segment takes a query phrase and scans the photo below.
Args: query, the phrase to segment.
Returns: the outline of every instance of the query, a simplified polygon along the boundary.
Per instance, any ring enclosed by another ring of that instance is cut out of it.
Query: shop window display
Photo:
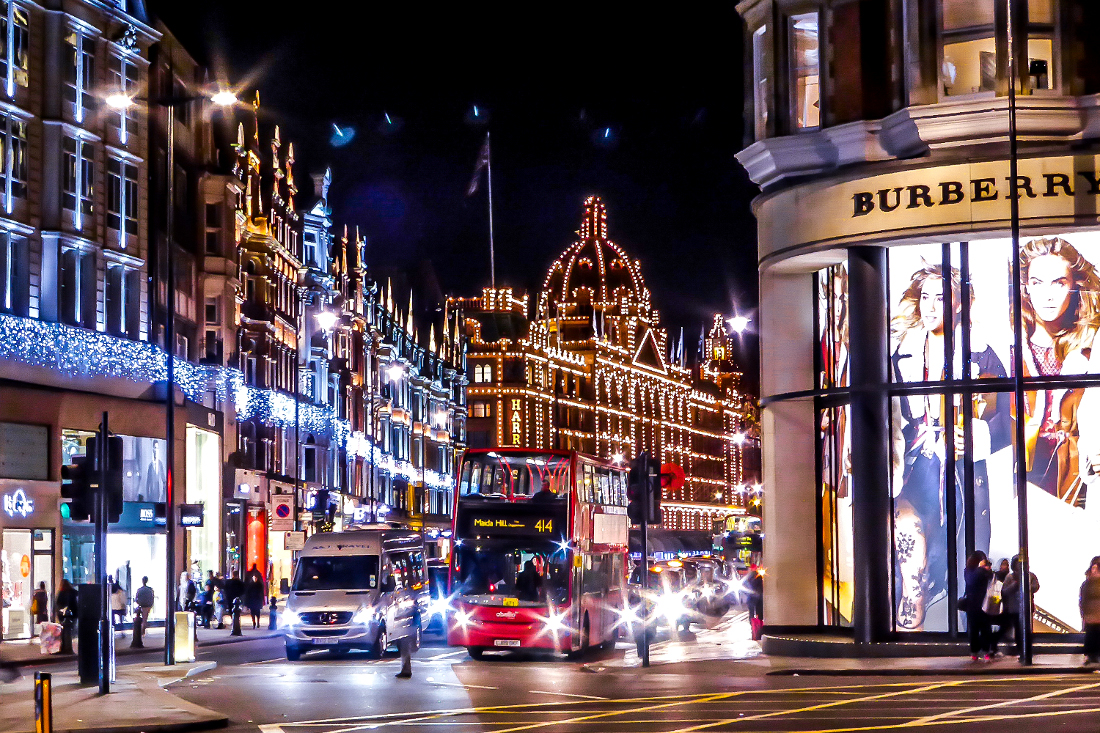
[[[822,604],[826,623],[845,626],[851,624],[853,599],[852,502],[850,488],[850,445],[849,410],[845,395],[830,398],[831,405],[819,410],[820,522],[820,545],[823,553]],[[843,390],[849,386],[848,361],[848,280],[846,263],[820,271],[817,276],[818,376],[819,387],[824,390]]]

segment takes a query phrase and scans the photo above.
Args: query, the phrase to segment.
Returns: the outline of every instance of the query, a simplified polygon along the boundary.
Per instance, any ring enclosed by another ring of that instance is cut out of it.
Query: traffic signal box
[[[94,516],[95,497],[100,485],[99,457],[97,437],[88,438],[85,456],[73,456],[71,464],[62,466],[61,473],[62,478],[61,493],[62,497],[69,500],[69,519],[73,521],[90,521]],[[120,436],[109,436],[107,443],[107,467],[106,474],[107,518],[110,523],[118,522],[123,509],[122,471],[123,461],[123,442]]]
[[[658,466],[644,450],[634,460],[631,464],[628,481],[628,501],[627,514],[632,524],[642,524],[643,518],[647,524],[659,526],[662,522],[661,501],[665,475],[656,473]]]

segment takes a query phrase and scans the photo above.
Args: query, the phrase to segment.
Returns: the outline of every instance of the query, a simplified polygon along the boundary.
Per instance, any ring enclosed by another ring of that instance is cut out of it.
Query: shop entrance
[[[44,583],[48,601],[47,610],[53,606],[53,529],[4,529],[0,540],[0,594],[2,598],[2,631],[4,639],[26,639],[38,633],[31,610],[33,593],[40,583]]]

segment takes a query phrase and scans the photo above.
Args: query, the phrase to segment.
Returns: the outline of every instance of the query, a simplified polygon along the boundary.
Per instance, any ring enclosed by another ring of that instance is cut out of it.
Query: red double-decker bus
[[[500,448],[468,450],[464,456],[454,514],[454,549],[451,556],[451,595],[447,626],[448,643],[467,647],[472,658],[479,659],[486,650],[543,649],[566,653],[582,653],[590,647],[614,642],[618,635],[626,599],[628,536],[626,468],[573,451]]]

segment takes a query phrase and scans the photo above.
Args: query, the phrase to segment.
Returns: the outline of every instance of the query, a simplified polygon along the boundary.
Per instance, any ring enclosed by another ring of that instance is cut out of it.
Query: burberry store
[[[768,511],[765,515],[766,620],[774,634],[830,631],[863,642],[946,640],[965,634],[965,617],[958,609],[964,561],[972,550],[985,550],[995,567],[1021,551],[1019,526],[1028,528],[1031,569],[1040,581],[1033,622],[1037,640],[1061,639],[1082,629],[1077,595],[1090,559],[1100,551],[1100,157],[1082,154],[1025,157],[1019,161],[1020,277],[1015,280],[1010,232],[1009,161],[1000,158],[939,165],[928,159],[866,166],[862,175],[840,175],[796,184],[758,197],[764,469]],[[1015,343],[1022,343],[1024,400],[1015,401]],[[1014,294],[1022,296],[1022,331],[1015,332]],[[1026,472],[1025,502],[1017,496],[1016,471]],[[1023,421],[1024,442],[1016,442],[1017,420]]]

